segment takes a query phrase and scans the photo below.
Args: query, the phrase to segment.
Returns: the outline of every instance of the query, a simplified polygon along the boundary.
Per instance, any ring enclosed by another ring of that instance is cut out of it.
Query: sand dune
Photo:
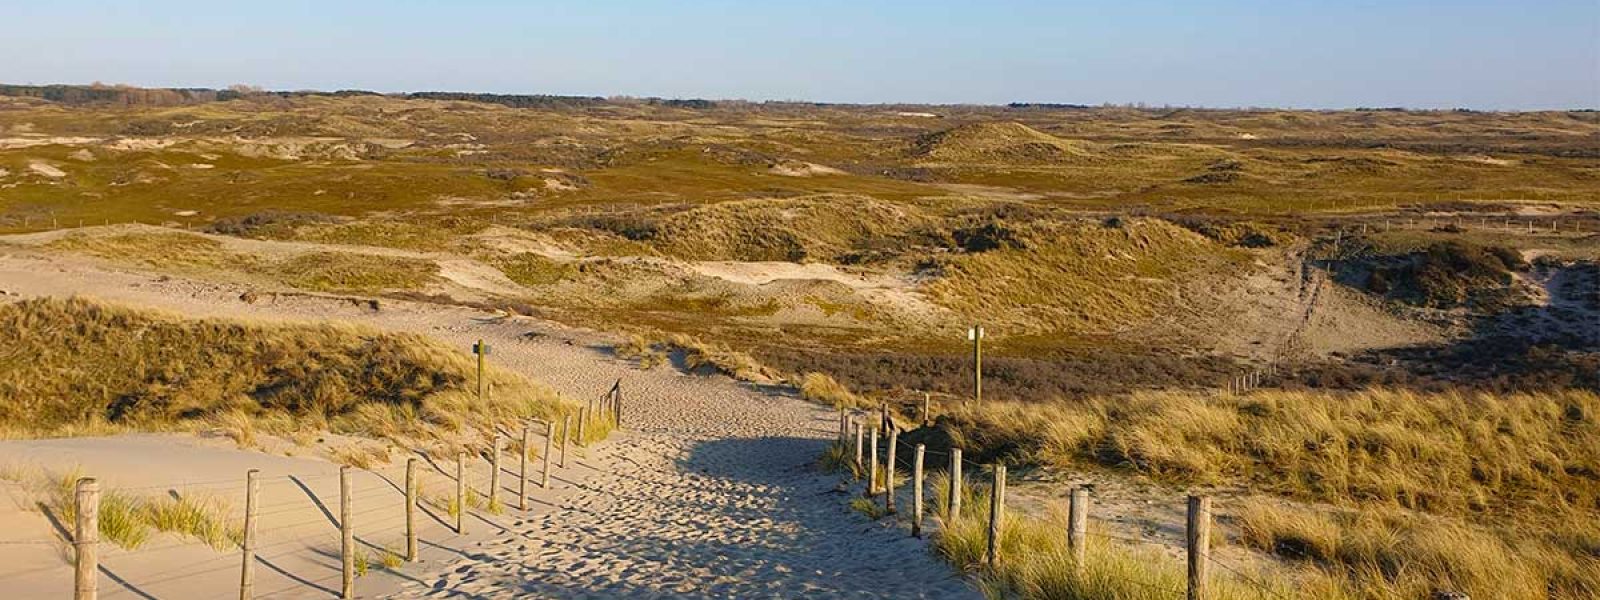
[[[390,330],[421,332],[464,347],[482,337],[496,348],[495,361],[584,399],[623,379],[626,432],[578,457],[530,512],[511,511],[470,524],[474,537],[458,538],[436,521],[424,533],[424,562],[366,576],[356,586],[363,597],[465,597],[474,598],[749,597],[958,598],[979,596],[969,583],[940,563],[901,529],[875,524],[845,509],[832,480],[809,467],[833,431],[833,412],[792,397],[735,383],[727,378],[688,375],[666,367],[645,372],[611,357],[600,334],[522,318],[492,318],[476,310],[386,301],[379,312],[314,297],[284,297],[252,305],[237,300],[244,288],[109,269],[68,258],[0,257],[0,288],[24,296],[81,294],[191,314],[283,320],[337,319]],[[139,470],[178,469],[194,479],[236,475],[252,464],[292,485],[289,475],[304,476],[312,494],[290,488],[283,498],[306,497],[305,521],[328,523],[308,495],[328,506],[337,486],[330,463],[241,451],[203,440],[134,436],[104,439],[0,442],[0,456],[117,473],[116,484],[137,485]],[[211,598],[236,593],[237,555],[192,544],[171,560],[112,553],[106,563],[117,577],[103,579],[104,597]],[[325,544],[306,544],[269,584],[263,567],[260,587],[287,586],[278,597],[328,597],[338,586],[332,528]],[[71,582],[60,550],[0,544],[0,562],[41,573],[29,589],[54,597]],[[366,500],[377,515],[402,514],[382,504],[400,497],[381,490],[400,470],[398,464],[361,477],[357,487],[392,500]],[[216,569],[181,583],[154,582],[179,567]],[[383,532],[372,532],[373,552],[395,542]],[[23,506],[3,519],[43,519]],[[51,445],[82,448],[69,454]],[[443,489],[448,478],[428,484]]]

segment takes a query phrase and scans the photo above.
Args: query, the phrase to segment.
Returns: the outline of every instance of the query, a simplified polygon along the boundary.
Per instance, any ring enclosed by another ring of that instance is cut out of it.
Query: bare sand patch
[[[28,166],[30,171],[49,178],[62,178],[66,176],[66,172],[57,167],[42,161],[31,161]]]

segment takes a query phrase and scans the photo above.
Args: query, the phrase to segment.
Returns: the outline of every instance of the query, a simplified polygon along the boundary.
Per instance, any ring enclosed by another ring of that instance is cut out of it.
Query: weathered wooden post
[[[518,510],[527,511],[529,454],[532,452],[530,428],[525,422],[522,429],[520,459],[519,478]]]
[[[259,508],[258,501],[260,486],[258,478],[259,470],[251,469],[247,471],[245,509],[241,546],[242,554],[239,599],[249,600],[253,597],[254,575],[253,565],[255,561],[257,518]]]
[[[950,448],[950,462],[948,470],[949,480],[947,491],[947,507],[948,513],[945,517],[952,523],[960,518],[963,491],[962,458],[962,450],[958,448]]]
[[[585,435],[586,429],[586,424],[591,414],[587,408],[580,408],[578,413],[577,424],[577,433],[574,441],[577,447],[581,449],[586,447]]]
[[[496,433],[492,442],[490,462],[491,469],[490,488],[486,500],[487,505],[491,510],[499,504],[498,500],[501,465],[502,445],[502,436]]]
[[[355,552],[352,517],[352,493],[349,466],[341,466],[339,474],[340,480],[340,519],[341,541],[342,583],[341,599],[351,600],[355,598],[354,584],[355,574]]]
[[[839,415],[837,437],[838,443],[842,446],[846,444],[847,434],[847,416],[846,411],[843,407],[839,407]]]
[[[878,433],[876,427],[869,427],[869,449],[868,484],[865,494],[868,497],[875,496],[876,492],[878,469]]]
[[[623,423],[623,397],[620,386],[621,379],[619,377],[613,388],[614,392],[615,414],[615,419],[616,427],[620,429]]]
[[[922,410],[921,421],[923,426],[927,426],[931,424],[931,394],[925,391],[922,406]]]
[[[1001,558],[1000,553],[1001,537],[1003,530],[1005,488],[1006,480],[1006,466],[997,463],[993,467],[993,483],[991,489],[991,501],[987,544],[986,561],[990,568],[998,567]]]
[[[864,461],[864,428],[861,422],[853,420],[852,424],[854,431],[854,438],[855,466],[858,473],[865,468]]]
[[[968,340],[973,342],[974,380],[973,379],[974,399],[976,404],[981,404],[982,400],[982,341],[984,337],[984,331],[982,325],[975,325],[968,330]]]
[[[545,421],[544,449],[542,459],[541,488],[548,489],[550,486],[550,469],[552,449],[552,444],[554,425],[553,421]]]
[[[455,528],[458,535],[465,533],[464,526],[467,509],[465,467],[465,452],[458,452],[456,464],[456,501]]]
[[[891,428],[889,432],[889,438],[886,456],[885,483],[885,506],[887,514],[897,514],[895,499],[896,493],[896,485],[895,480],[897,460],[898,428]]]
[[[925,444],[917,444],[914,449],[912,474],[913,482],[913,509],[912,536],[920,538],[922,534],[922,524],[924,513],[924,466]]]
[[[417,470],[417,458],[408,458],[406,465],[405,516],[406,540],[406,558],[408,562],[416,562],[419,558],[418,534],[416,526],[416,513],[418,489]]]
[[[75,580],[74,584],[75,600],[93,600],[97,599],[98,577],[98,547],[99,535],[98,531],[100,488],[96,479],[91,477],[84,477],[77,480],[75,490],[75,525],[73,542],[75,558]]]
[[[1211,527],[1211,501],[1210,497],[1190,495],[1188,499],[1188,509],[1186,535],[1187,559],[1187,600],[1209,600],[1209,543]]]
[[[489,346],[480,337],[472,348],[477,360],[477,393],[480,403],[485,400],[486,394],[485,377],[486,357],[490,350]]]
[[[1078,486],[1072,490],[1070,498],[1068,539],[1069,549],[1074,559],[1074,567],[1079,573],[1083,572],[1086,555],[1087,514],[1089,509],[1088,489],[1084,486]]]
[[[569,439],[571,437],[572,415],[568,414],[563,417],[562,436],[560,447],[560,456],[558,464],[559,468],[566,468]]]

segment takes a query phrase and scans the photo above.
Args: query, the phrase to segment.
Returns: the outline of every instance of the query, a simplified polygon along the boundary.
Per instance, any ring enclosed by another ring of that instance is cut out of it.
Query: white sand
[[[463,348],[480,337],[495,347],[494,361],[546,382],[570,397],[588,398],[623,378],[627,432],[592,450],[593,456],[574,463],[537,511],[506,513],[503,531],[485,522],[472,523],[485,539],[459,539],[432,523],[433,559],[392,574],[374,574],[357,583],[364,597],[567,598],[659,597],[978,598],[973,586],[931,556],[922,542],[908,538],[903,529],[873,523],[847,509],[833,478],[817,475],[810,466],[834,430],[834,413],[780,393],[755,389],[724,378],[687,375],[667,367],[644,372],[610,357],[604,336],[525,318],[490,318],[478,311],[384,300],[378,313],[318,298],[284,297],[253,305],[237,301],[243,287],[154,276],[96,266],[76,259],[0,256],[0,288],[26,296],[84,294],[129,304],[164,308],[191,315],[300,320],[337,319],[390,330],[426,333]],[[301,583],[283,576],[267,584],[266,568],[257,570],[261,589],[291,585],[282,597],[327,597],[327,587],[337,588],[335,556],[295,553],[293,575],[316,584]],[[160,590],[159,598],[215,598],[234,594],[237,554],[194,551],[216,560],[217,571]],[[259,461],[269,473],[331,473],[333,466],[214,447],[203,452],[227,455],[217,472],[238,473],[247,461]],[[51,587],[69,582],[70,572],[55,551],[0,544],[0,563],[24,568],[23,557],[48,563]],[[145,588],[142,575],[173,567],[168,563],[142,566],[136,552],[114,567],[128,585],[104,577],[105,597],[138,597],[129,587]],[[153,468],[186,470],[198,479],[208,474],[165,444],[136,460]],[[73,440],[106,457],[135,461],[128,437],[114,440]],[[50,452],[48,461],[90,464],[100,459]],[[48,442],[3,442],[0,449],[16,453]],[[374,475],[357,489],[382,488]],[[399,511],[379,505],[374,511],[390,517]],[[375,545],[393,545],[374,531]],[[443,479],[428,485],[437,491],[449,483]],[[134,471],[104,463],[118,473]]]

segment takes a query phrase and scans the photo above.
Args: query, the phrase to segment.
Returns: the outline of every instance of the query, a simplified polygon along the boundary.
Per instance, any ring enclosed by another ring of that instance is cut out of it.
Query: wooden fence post
[[[963,491],[962,458],[962,450],[958,448],[950,448],[949,483],[947,490],[947,520],[952,523],[960,518]]]
[[[931,394],[925,391],[922,406],[922,412],[921,421],[923,426],[927,426],[931,424]]]
[[[254,572],[253,565],[255,557],[256,543],[257,516],[259,508],[258,501],[260,486],[258,478],[259,470],[251,469],[247,471],[245,509],[241,546],[242,554],[239,599],[250,600],[253,596]]]
[[[864,461],[864,431],[863,424],[858,420],[853,420],[852,425],[854,432],[854,441],[855,463],[857,474],[865,468]]]
[[[418,538],[415,518],[417,502],[418,485],[417,476],[417,458],[408,458],[406,465],[405,516],[406,538],[406,556],[408,562],[416,562],[419,558]]]
[[[522,431],[520,454],[518,508],[523,511],[527,510],[527,499],[529,454],[532,450],[530,444],[531,440],[530,429],[528,425],[524,423]]]
[[[587,408],[580,408],[578,413],[577,424],[577,434],[574,441],[576,446],[580,449],[586,447],[585,438],[586,424],[591,414]]]
[[[456,505],[457,509],[455,517],[455,527],[457,535],[464,534],[465,515],[467,511],[465,469],[465,452],[458,452],[456,467]]]
[[[869,448],[868,485],[865,491],[865,496],[870,497],[876,494],[878,467],[878,434],[876,428],[869,427]]]
[[[554,421],[545,421],[545,434],[544,449],[542,461],[541,488],[548,489],[550,485],[550,469],[552,449],[552,444],[554,425]]]
[[[1209,596],[1209,542],[1211,527],[1211,497],[1190,495],[1188,499],[1188,509],[1186,535],[1187,557],[1187,600],[1207,600]]]
[[[838,420],[837,441],[841,446],[846,443],[846,410],[841,406],[838,410],[839,416]]]
[[[355,568],[355,553],[352,516],[352,493],[349,466],[342,466],[339,473],[340,481],[340,518],[341,540],[342,578],[341,599],[352,600],[355,596],[354,588]]]
[[[1002,464],[994,464],[993,469],[993,481],[991,489],[991,499],[987,545],[986,561],[990,568],[996,568],[1001,560],[1000,551],[1001,537],[1003,530],[1005,488],[1006,480],[1006,467]]]
[[[76,515],[74,535],[75,573],[75,600],[93,600],[97,599],[98,577],[98,533],[100,489],[96,478],[84,477],[77,480],[75,491],[75,511]]]
[[[1074,567],[1079,573],[1083,572],[1086,555],[1087,516],[1089,508],[1088,489],[1084,486],[1078,486],[1072,490],[1070,498],[1069,515],[1068,543],[1070,552],[1074,559]]]
[[[558,463],[559,468],[566,468],[567,458],[567,451],[571,431],[572,419],[572,414],[564,415],[562,431],[562,437],[560,445],[560,457]]]
[[[623,422],[623,398],[620,386],[620,378],[614,386],[615,419],[616,427],[620,429]]]
[[[486,499],[486,505],[492,509],[498,504],[498,500],[502,449],[502,437],[496,432],[491,449],[491,473],[489,493]]]
[[[898,428],[891,428],[889,432],[889,439],[886,459],[885,480],[885,505],[887,514],[897,514],[895,499],[896,491],[895,476],[896,472],[898,437]]]
[[[912,536],[920,538],[924,511],[924,466],[925,444],[916,444],[914,451],[912,474],[913,482],[913,509]]]

